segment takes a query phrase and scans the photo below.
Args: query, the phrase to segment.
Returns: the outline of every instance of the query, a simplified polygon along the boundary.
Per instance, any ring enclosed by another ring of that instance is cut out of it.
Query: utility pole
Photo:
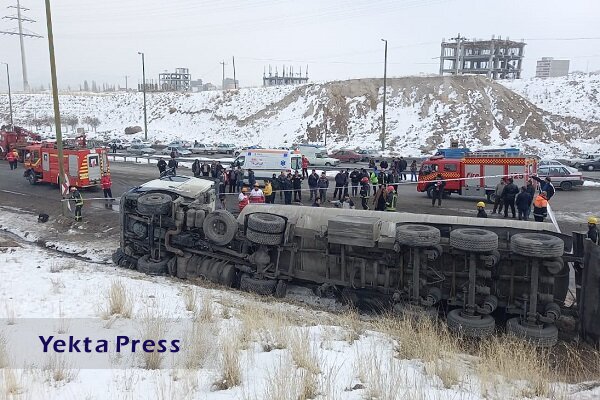
[[[142,61],[143,82],[142,86],[143,90],[143,101],[144,123],[144,137],[147,142],[147,112],[146,93],[146,89],[145,68],[145,54],[142,52],[138,52],[139,55],[141,55]]]
[[[233,70],[234,88],[237,89],[236,72],[235,63],[235,59],[233,55],[232,58]]]
[[[384,39],[380,39],[385,42],[384,61],[384,70],[383,103],[383,118],[382,122],[381,145],[381,150],[385,152],[386,126],[386,104],[387,82],[387,48],[388,42]]]
[[[128,77],[130,76],[126,75],[124,76],[125,78],[125,87],[127,93],[128,91]]]
[[[2,62],[1,64],[7,65],[6,66],[7,79],[8,91],[9,101],[10,121],[11,131],[14,131],[13,111],[12,106],[11,86],[10,81],[9,64],[7,63]]]
[[[24,42],[24,37],[42,38],[42,36],[28,30],[24,31],[22,22],[28,22],[33,23],[37,21],[23,16],[21,11],[29,11],[29,9],[20,5],[20,0],[16,0],[16,6],[11,6],[7,7],[16,9],[16,15],[11,15],[3,17],[5,19],[17,21],[17,29],[9,31],[0,31],[1,34],[14,35],[18,35],[20,40],[20,45],[22,69],[23,83],[23,89],[25,92],[29,91],[29,86],[27,72],[25,51]]]
[[[63,198],[68,194],[69,181],[65,181],[64,161],[60,114],[58,92],[57,78],[54,47],[51,12],[50,5],[50,0],[45,0],[49,50],[52,87],[56,136],[56,141],[58,153],[58,159],[59,173],[58,180]],[[67,202],[62,202],[63,206]]]
[[[222,65],[222,90],[225,90],[225,67],[226,63],[223,61],[219,63]]]

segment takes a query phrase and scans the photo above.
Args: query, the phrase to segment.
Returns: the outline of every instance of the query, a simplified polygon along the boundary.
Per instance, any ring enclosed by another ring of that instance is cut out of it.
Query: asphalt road
[[[38,213],[61,214],[60,194],[57,185],[43,184],[30,185],[24,178],[22,164],[17,170],[11,171],[6,161],[0,161],[0,205],[22,208]],[[566,232],[585,229],[585,220],[588,215],[600,215],[600,188],[577,188],[570,192],[558,191],[550,203],[556,215],[561,229]],[[472,216],[476,214],[475,205],[479,199],[462,197],[455,194],[444,200],[441,208],[433,207],[425,194],[417,192],[413,183],[399,185],[398,210],[416,213]],[[114,198],[118,197],[127,190],[157,177],[158,171],[155,165],[124,163],[116,162],[111,164],[112,188]],[[91,189],[82,191],[86,200],[84,208],[84,220],[98,225],[98,229],[118,225],[118,207],[114,207],[112,211],[105,208],[103,200],[89,200],[103,196],[101,189]],[[237,206],[237,195],[232,195],[227,198],[228,208],[235,210]],[[310,205],[308,198],[308,190],[303,192],[304,205]],[[333,184],[331,184],[328,194],[328,200],[333,194]],[[180,172],[184,175],[189,175],[190,171],[183,168]],[[360,199],[356,198],[355,203],[360,209]],[[600,177],[600,172],[591,172],[596,176]],[[492,207],[487,206],[489,214]],[[308,189],[305,182],[304,188]]]

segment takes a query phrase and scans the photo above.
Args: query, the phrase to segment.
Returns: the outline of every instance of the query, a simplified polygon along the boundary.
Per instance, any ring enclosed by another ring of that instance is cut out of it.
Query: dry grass
[[[42,366],[42,371],[47,380],[51,382],[57,382],[68,383],[72,381],[78,376],[79,370],[72,367],[64,358],[53,355],[46,360],[46,363]]]
[[[6,340],[4,336],[0,333],[0,369],[5,368],[9,365],[9,357],[7,348],[6,343],[7,345]]]
[[[188,369],[198,369],[206,367],[214,358],[216,353],[214,343],[214,339],[217,335],[216,329],[211,325],[203,323],[196,319],[195,319],[190,330],[186,335],[184,339],[185,348],[186,350],[184,354],[183,366]]]
[[[2,375],[1,377],[2,381],[0,385],[0,395],[4,398],[19,398],[19,395],[23,393],[24,389],[23,382],[21,381],[22,375],[18,378],[16,371],[10,368],[6,368],[2,370]]]
[[[66,287],[65,286],[63,282],[60,278],[50,278],[50,281],[52,285],[52,293],[55,294],[60,294],[62,289]]]
[[[360,320],[360,315],[356,309],[352,309],[338,316],[338,320],[337,323],[344,328],[344,338],[349,344],[353,344],[357,340],[364,334],[365,330],[365,323]]]
[[[123,318],[130,318],[132,314],[133,306],[131,295],[129,291],[122,282],[116,280],[112,282],[108,291],[106,307],[101,312],[102,319],[108,319],[112,316],[119,316]]]
[[[303,400],[314,399],[320,394],[318,377],[314,374],[307,370],[295,368],[290,360],[282,357],[279,360],[276,370],[268,372],[264,393],[261,399],[266,400]]]
[[[6,301],[5,304],[5,312],[6,324],[9,325],[14,325],[16,322],[16,315],[13,302],[11,301]]]
[[[159,400],[171,400],[196,398],[195,393],[198,389],[199,385],[197,371],[183,370],[174,369],[169,376],[165,376],[169,373],[166,371],[156,371],[157,373],[155,380],[155,398]]]
[[[240,349],[248,349],[251,343],[255,341],[259,343],[263,351],[269,352],[275,349],[282,349],[288,347],[290,321],[283,312],[274,311],[264,306],[251,302],[244,304],[239,310],[238,317],[241,321],[240,344]]]
[[[239,385],[242,381],[242,375],[238,347],[238,341],[236,335],[223,335],[223,340],[221,343],[221,356],[219,368],[219,374],[218,379],[214,382],[213,387],[217,390],[226,390]]]
[[[154,343],[158,343],[159,340],[164,339],[165,334],[167,329],[166,328],[165,320],[158,315],[152,314],[148,310],[143,320],[142,335],[141,339],[143,343],[148,340],[154,341]],[[165,353],[158,353],[158,346],[156,346],[154,351],[149,352],[143,351],[141,354],[145,369],[152,370],[160,369],[163,361],[165,357]]]
[[[369,399],[388,400],[402,399],[406,382],[406,378],[403,374],[398,361],[391,355],[382,354],[378,349],[371,349],[365,352],[358,353],[356,359],[356,363],[354,367],[357,372],[358,377],[365,387],[365,398]]]
[[[182,290],[182,294],[186,310],[195,314],[197,311],[197,302],[198,298],[197,291],[195,288],[191,287],[186,287]]]
[[[200,311],[197,317],[200,321],[205,322],[213,322],[215,318],[215,311],[212,303],[212,299],[208,295],[204,295],[202,301],[202,306]]]
[[[77,266],[76,262],[73,260],[61,260],[61,262],[54,262],[50,263],[50,272],[53,273],[59,273],[64,270],[68,270],[73,269]]]
[[[299,368],[305,369],[305,370],[314,375],[318,375],[320,372],[320,361],[317,355],[317,350],[311,344],[308,330],[300,329],[290,334],[289,341],[289,348],[294,364]]]

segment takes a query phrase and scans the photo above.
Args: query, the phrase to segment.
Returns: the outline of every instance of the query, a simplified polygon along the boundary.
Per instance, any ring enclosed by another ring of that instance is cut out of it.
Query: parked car
[[[131,145],[143,145],[147,147],[151,147],[151,145],[150,141],[146,141],[139,138],[136,138],[131,141]]]
[[[355,163],[361,160],[362,156],[358,153],[352,150],[338,150],[331,154],[330,157],[340,160],[340,162],[351,163]]]
[[[128,148],[128,152],[133,154],[142,155],[151,155],[155,154],[156,150],[144,144],[133,144]]]
[[[571,190],[575,186],[580,186],[584,183],[582,173],[561,164],[562,165],[551,165],[543,166],[538,168],[538,176],[542,179],[550,177],[554,186],[563,190],[567,191]]]
[[[187,156],[192,154],[190,151],[179,146],[172,146],[170,145],[166,147],[166,148],[162,150],[162,154],[170,155],[173,152],[175,152],[176,156]]]
[[[257,145],[253,145],[253,146],[244,147],[240,149],[236,149],[234,152],[234,154],[236,157],[243,153],[249,151],[247,150],[252,150],[263,149],[263,147]],[[286,149],[284,148],[277,148],[280,149]]]
[[[579,168],[581,167],[581,164],[592,162],[595,160],[600,159],[600,153],[591,153],[593,154],[589,154],[583,155],[584,156],[578,158],[574,158],[570,160],[570,164],[572,167]]]
[[[381,158],[382,157],[381,153],[377,150],[373,149],[361,149],[363,150],[358,150],[357,153],[361,156],[360,160],[361,162],[365,162],[369,161],[370,158],[373,158],[377,160]]]
[[[223,144],[221,143],[216,146],[217,150],[218,153],[229,154],[234,154],[236,150],[235,146],[232,144]]]
[[[107,144],[111,147],[114,145],[112,144],[116,144],[118,149],[122,150],[127,148],[131,145],[129,141],[125,139],[113,139]]]
[[[600,170],[600,157],[598,157],[598,158],[584,162],[579,164],[579,169],[589,171]]]
[[[191,143],[187,141],[177,140],[178,141],[173,141],[168,144],[167,146],[178,147],[186,149],[192,147]]]
[[[197,154],[214,154],[217,152],[216,147],[210,144],[197,143],[195,146],[189,149],[192,153]]]

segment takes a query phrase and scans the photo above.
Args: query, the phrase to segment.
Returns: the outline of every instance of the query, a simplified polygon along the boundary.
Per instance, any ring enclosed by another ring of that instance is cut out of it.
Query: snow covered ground
[[[130,361],[112,355],[110,369],[72,368],[73,364],[45,355],[16,370],[5,368],[0,372],[0,397],[20,399],[240,399],[448,399],[513,398],[595,399],[600,395],[598,385],[570,385],[554,382],[545,358],[532,356],[533,350],[524,344],[498,338],[486,343],[475,356],[463,353],[455,337],[434,323],[362,316],[337,304],[324,304],[338,312],[332,313],[306,305],[312,295],[298,287],[286,301],[277,301],[202,283],[198,285],[166,277],[151,277],[93,260],[85,261],[26,242],[36,238],[13,229],[23,240],[0,233],[0,265],[4,266],[0,289],[4,314],[0,331],[8,339],[32,318],[39,318],[39,325],[29,329],[40,330],[39,335],[67,336],[76,332],[88,332],[92,338],[111,337],[133,322],[157,326],[163,318],[176,319],[190,331],[181,333],[182,346],[178,359],[138,357]],[[110,243],[78,243],[75,237],[67,253],[77,253],[85,248],[87,253],[102,254]],[[3,227],[19,226],[28,231],[18,210],[4,210],[0,216]],[[0,340],[0,360],[3,367],[19,346],[39,346],[39,342],[14,345]]]

